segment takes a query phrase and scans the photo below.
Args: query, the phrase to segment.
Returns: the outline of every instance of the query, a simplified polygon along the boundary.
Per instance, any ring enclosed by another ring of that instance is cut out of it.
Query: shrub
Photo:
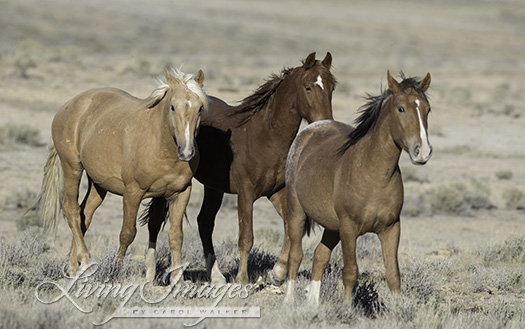
[[[454,184],[447,186],[441,186],[428,192],[428,199],[431,210],[434,213],[440,213],[460,215],[468,215],[471,209],[490,209],[494,207],[489,198],[490,194],[490,189],[475,179],[471,181],[468,187],[463,184]]]
[[[499,171],[495,172],[495,176],[500,180],[510,180],[513,176],[513,175],[512,171],[504,170],[503,171]]]
[[[504,199],[506,203],[506,207],[510,209],[516,209],[520,210],[525,209],[525,193],[524,193],[520,190],[516,188],[510,188],[512,189],[508,189],[503,192],[503,199]]]
[[[31,146],[39,146],[43,144],[40,141],[40,134],[39,130],[28,125],[22,124],[23,125],[15,124],[7,124],[0,127],[0,143],[5,144],[9,144],[13,143],[24,144]]]
[[[483,248],[477,251],[479,256],[483,257],[483,260],[488,263],[499,261],[520,262],[525,264],[525,236],[511,236],[503,241],[502,243],[490,245],[489,247]]]
[[[462,194],[458,188],[447,186],[442,186],[429,192],[428,194],[428,198],[431,209],[433,213],[459,214],[463,214],[467,212],[467,205],[464,199]]]
[[[430,267],[429,269],[428,263],[419,262],[415,262],[412,266],[413,267],[406,269],[403,275],[402,282],[404,286],[404,290],[417,296],[424,298],[426,298],[433,294],[435,288],[434,279],[433,281],[429,274]]]
[[[406,182],[417,182],[422,183],[426,181],[426,180],[419,177],[417,173],[417,171],[414,166],[408,167],[402,167],[401,169],[403,180]]]

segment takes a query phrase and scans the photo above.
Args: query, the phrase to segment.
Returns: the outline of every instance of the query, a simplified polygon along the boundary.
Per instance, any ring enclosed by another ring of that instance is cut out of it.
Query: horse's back
[[[84,91],[67,102],[59,109],[54,118],[52,128],[54,134],[72,128],[79,130],[78,125],[91,125],[98,120],[103,120],[108,119],[108,125],[113,121],[117,122],[119,117],[126,117],[134,107],[139,106],[141,100],[121,90],[112,88],[101,88]]]
[[[287,174],[294,175],[302,164],[309,158],[313,158],[313,163],[317,163],[325,161],[331,162],[336,159],[340,147],[345,141],[348,135],[354,128],[344,123],[332,120],[320,120],[309,125],[298,134],[293,143],[288,154],[287,167]],[[321,154],[324,156],[322,159]]]
[[[79,170],[83,168],[87,170],[92,166],[101,167],[97,164],[102,158],[106,162],[104,176],[116,177],[120,176],[120,170],[115,164],[121,163],[122,151],[126,125],[133,113],[139,109],[142,101],[121,90],[110,88],[100,88],[86,91],[76,96],[64,104],[54,117],[52,125],[52,139],[61,160],[65,161]]]

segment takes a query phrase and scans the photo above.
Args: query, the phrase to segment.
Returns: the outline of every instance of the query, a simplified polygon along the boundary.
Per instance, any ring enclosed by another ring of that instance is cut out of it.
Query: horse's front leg
[[[183,241],[183,218],[191,193],[191,185],[188,185],[185,190],[184,190],[174,197],[168,200],[169,207],[170,229],[168,234],[171,253],[171,269],[170,285],[174,285],[178,283],[178,281],[183,279],[183,270],[181,267],[181,252]]]
[[[238,209],[239,231],[238,247],[240,252],[240,262],[237,276],[236,278],[237,282],[244,284],[248,283],[248,259],[249,253],[253,245],[253,203],[255,198],[250,194],[243,191],[239,191],[238,198]]]
[[[387,284],[391,292],[395,294],[399,294],[401,285],[398,261],[398,251],[400,236],[400,221],[398,220],[390,227],[378,234],[381,242],[382,250],[386,273]]]
[[[128,187],[126,191],[123,196],[123,222],[120,234],[120,244],[118,254],[119,261],[122,261],[130,244],[132,243],[136,235],[137,230],[136,225],[136,218],[140,203],[144,195],[144,191],[138,188]]]
[[[356,226],[354,221],[349,217],[340,217],[340,229],[339,233],[342,246],[343,259],[344,263],[343,272],[343,283],[345,291],[344,294],[344,302],[349,305],[351,304],[352,294],[353,290],[358,278],[358,268],[356,258],[356,244],[358,228]]]
[[[276,210],[283,219],[284,229],[284,235],[283,244],[279,258],[275,265],[270,273],[270,279],[273,284],[279,285],[283,283],[286,278],[287,270],[288,258],[290,247],[290,240],[288,234],[288,210],[286,202],[286,188],[283,188],[277,192],[270,197],[269,198],[273,205]]]

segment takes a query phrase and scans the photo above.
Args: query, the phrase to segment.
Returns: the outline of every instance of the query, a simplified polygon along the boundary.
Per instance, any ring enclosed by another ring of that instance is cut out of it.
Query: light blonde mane
[[[186,74],[182,72],[180,68],[174,69],[171,66],[168,70],[170,75],[171,75],[178,81],[184,85],[187,91],[194,93],[201,101],[205,110],[209,109],[208,108],[208,99],[203,89],[198,82],[195,81],[195,75],[191,74]],[[158,86],[145,100],[145,104],[146,108],[151,108],[158,104],[164,97],[169,89],[172,88],[167,82],[163,82],[160,78],[157,78],[158,82]]]

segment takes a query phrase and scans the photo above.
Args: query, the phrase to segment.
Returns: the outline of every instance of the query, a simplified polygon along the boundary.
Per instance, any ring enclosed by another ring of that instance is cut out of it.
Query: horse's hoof
[[[269,271],[268,276],[269,283],[275,286],[281,286],[285,281],[285,279],[279,279],[278,277],[273,270],[271,270]]]

